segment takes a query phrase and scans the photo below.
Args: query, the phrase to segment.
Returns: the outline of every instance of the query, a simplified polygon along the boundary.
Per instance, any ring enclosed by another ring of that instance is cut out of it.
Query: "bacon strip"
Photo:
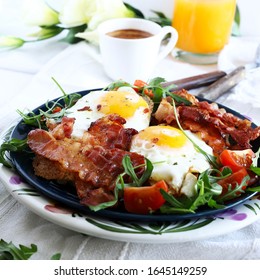
[[[182,127],[195,133],[199,133],[201,137],[206,143],[212,147],[215,154],[219,154],[225,149],[244,149],[251,148],[250,142],[256,139],[260,136],[260,127],[255,128],[251,127],[251,122],[246,119],[243,120],[230,113],[228,113],[223,109],[218,108],[216,103],[209,104],[208,102],[199,102],[194,101],[192,106],[181,105],[177,107],[178,118]],[[158,123],[165,123],[177,127],[176,118],[172,104],[172,100],[167,99],[163,99],[154,115],[155,118]]]
[[[113,193],[117,177],[123,172],[122,160],[125,155],[129,155],[134,166],[138,166],[144,163],[144,157],[138,154],[127,151],[130,145],[132,135],[138,132],[132,129],[124,129],[122,123],[124,122],[122,118],[114,115],[100,119],[94,123],[86,134],[83,140],[79,139],[77,140],[65,137],[59,137],[64,134],[60,132],[64,126],[66,120],[58,127],[54,129],[54,135],[50,132],[40,129],[32,130],[28,135],[28,145],[36,155],[33,164],[36,175],[49,179],[56,179],[70,181],[74,182],[81,203],[85,205],[95,205],[112,200],[115,197]],[[138,177],[144,172],[144,168],[138,168]]]

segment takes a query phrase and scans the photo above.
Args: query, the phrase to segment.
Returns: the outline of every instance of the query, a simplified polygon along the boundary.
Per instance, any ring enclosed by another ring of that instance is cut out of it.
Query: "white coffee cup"
[[[133,83],[136,79],[140,79],[144,81],[148,80],[157,63],[168,55],[173,49],[177,41],[178,35],[177,31],[173,27],[169,26],[162,27],[158,24],[148,20],[135,18],[122,18],[118,19],[114,19],[106,21],[99,25],[98,29],[99,37],[99,43],[102,62],[105,72],[111,79],[116,80],[121,79],[130,83]],[[119,30],[125,30],[127,29],[131,29],[144,31],[150,33],[151,37],[137,39],[119,38],[111,36],[107,33]],[[169,39],[163,42],[167,34],[171,35]]]

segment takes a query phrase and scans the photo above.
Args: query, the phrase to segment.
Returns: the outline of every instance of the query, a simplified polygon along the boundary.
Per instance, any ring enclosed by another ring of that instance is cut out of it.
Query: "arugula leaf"
[[[195,213],[198,208],[202,206],[206,205],[212,208],[220,209],[226,207],[218,203],[215,198],[219,196],[222,192],[222,187],[217,184],[217,180],[224,177],[229,175],[223,175],[219,170],[213,169],[208,169],[200,174],[195,187],[198,193],[193,197],[187,198],[179,197],[177,198],[170,194],[162,190],[161,192],[168,204],[163,205],[160,209],[161,212],[166,214],[177,213]],[[214,176],[215,172],[220,172],[219,176]]]
[[[63,96],[59,98],[55,101],[48,101],[45,103],[46,111],[40,110],[37,114],[32,111],[28,113],[24,113],[19,110],[17,110],[17,111],[23,119],[24,123],[30,126],[32,126],[42,128],[46,128],[45,122],[47,117],[47,119],[53,119],[57,121],[58,122],[68,113],[67,109],[71,108],[81,97],[81,95],[77,93],[70,94],[66,94],[66,93],[55,79],[52,77],[53,80],[62,92]],[[55,108],[57,108],[58,106],[61,110],[59,112],[55,112]]]
[[[162,98],[164,98],[168,96],[171,96],[177,103],[181,103],[188,106],[192,103],[188,100],[178,95],[173,93],[172,90],[175,86],[176,85],[171,85],[167,87],[163,87],[162,84],[164,81],[165,83],[165,79],[160,77],[158,77],[151,79],[148,83],[148,85],[143,87],[143,91],[144,93],[146,89],[150,89],[153,91],[154,95],[153,99],[154,103],[158,103],[160,102]]]
[[[173,206],[177,208],[185,208],[185,206],[182,202],[178,200],[172,195],[171,195],[164,190],[162,188],[160,191],[165,199]]]
[[[246,189],[246,191],[255,192],[260,192],[260,186],[256,186],[258,187],[250,187]]]
[[[33,254],[37,252],[37,247],[35,244],[31,244],[31,247],[27,247],[23,245],[19,245],[19,247],[15,246],[12,242],[8,243],[2,239],[0,241],[0,260],[28,260]]]
[[[251,166],[250,169],[252,171],[257,175],[260,176],[260,167]]]
[[[97,205],[93,206],[87,206],[93,211],[97,211],[108,208],[114,206],[118,201],[120,193],[123,191],[124,185],[123,175],[121,174],[120,174],[117,179],[114,190],[114,199],[110,201],[101,203]]]
[[[54,254],[51,258],[51,260],[60,260],[61,258],[61,254],[59,253]]]
[[[134,170],[142,166],[138,166],[134,167],[132,164],[130,157],[127,155],[125,156],[124,157],[122,162],[125,172],[125,174],[129,175],[133,181],[134,185],[139,187],[143,185],[150,177],[153,169],[153,165],[152,165],[151,161],[146,158],[145,160],[145,164],[146,168],[144,173],[143,174],[140,179],[137,176]]]
[[[15,152],[20,151],[24,151],[27,147],[27,139],[22,140],[18,139],[11,139],[1,144],[0,149],[0,163],[1,163],[5,166],[11,168],[12,166],[10,162],[6,157],[5,155],[7,151],[11,151]]]
[[[134,87],[131,84],[126,82],[122,80],[118,80],[116,81],[115,81],[109,84],[109,85],[102,89],[103,91],[106,90],[108,91],[112,90],[116,90],[121,87]]]
[[[36,253],[38,249],[37,250],[37,245],[33,244],[31,244],[31,247],[28,247],[23,245],[19,245],[19,247],[16,246],[11,242],[8,243],[2,239],[0,241],[0,260],[26,260],[30,259],[32,255]],[[61,254],[59,253],[55,253],[51,258],[51,260],[60,260],[61,258]]]
[[[122,164],[124,168],[124,172],[119,175],[116,181],[115,187],[114,190],[114,200],[102,203],[101,203],[95,206],[89,206],[90,209],[94,211],[98,211],[115,205],[118,201],[121,192],[123,192],[125,185],[124,179],[122,178],[126,175],[129,175],[133,181],[134,185],[137,186],[142,186],[144,182],[146,182],[149,178],[152,172],[153,168],[153,166],[151,162],[147,159],[145,159],[145,164],[134,167],[132,164],[130,157],[127,155],[123,157]],[[138,178],[135,172],[135,169],[139,168],[145,166],[145,171],[141,177],[142,178]]]
[[[239,196],[240,194],[246,192],[243,189],[246,184],[246,182],[251,178],[248,175],[247,176],[243,178],[242,182],[239,185],[237,182],[235,187],[232,187],[231,183],[228,187],[227,193],[224,193],[226,194],[217,198],[217,201],[222,203],[226,201],[230,200]]]

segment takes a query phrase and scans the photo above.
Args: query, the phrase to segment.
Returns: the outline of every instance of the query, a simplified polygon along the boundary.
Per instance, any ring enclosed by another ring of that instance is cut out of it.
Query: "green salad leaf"
[[[37,247],[35,244],[31,244],[31,247],[28,247],[23,245],[19,245],[19,247],[16,246],[11,242],[8,243],[2,239],[0,241],[0,260],[28,260],[33,254],[37,252]]]

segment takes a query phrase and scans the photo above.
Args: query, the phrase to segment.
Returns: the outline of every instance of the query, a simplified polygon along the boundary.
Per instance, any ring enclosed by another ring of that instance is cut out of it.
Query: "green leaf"
[[[250,187],[246,189],[246,191],[255,192],[260,192],[260,186],[255,186],[257,187]]]
[[[174,197],[175,196],[171,195],[164,190],[162,188],[160,191],[165,200],[172,206],[177,209],[184,209],[185,207],[185,205]]]
[[[1,163],[5,166],[10,168],[12,166],[8,160],[5,155],[8,150],[8,152],[12,151],[15,152],[20,151],[24,151],[27,147],[27,139],[22,140],[18,139],[11,139],[1,144],[0,149],[0,163]]]
[[[174,100],[176,102],[180,104],[183,104],[187,106],[190,106],[192,103],[188,100],[178,95],[171,92],[167,92],[167,95],[172,97]]]
[[[63,94],[64,95],[55,101],[47,101],[45,104],[46,109],[45,111],[41,110],[40,109],[38,113],[33,113],[35,112],[31,111],[28,113],[24,113],[19,110],[16,111],[22,116],[24,123],[30,126],[32,126],[42,128],[46,128],[45,122],[46,118],[55,120],[57,122],[61,121],[62,117],[70,113],[66,111],[66,110],[72,107],[81,97],[81,95],[77,93],[70,94],[66,94],[66,93],[59,84],[54,78],[52,78]],[[54,108],[56,107],[60,107],[61,109],[59,112],[53,113]]]
[[[151,162],[147,159],[145,159],[145,164],[143,165],[135,166],[135,168],[132,164],[130,157],[127,155],[123,157],[122,164],[124,168],[124,172],[118,176],[114,190],[114,199],[111,201],[106,202],[99,204],[95,206],[89,206],[90,210],[96,211],[110,207],[115,205],[118,201],[119,196],[122,191],[123,193],[123,190],[125,186],[124,180],[123,178],[126,174],[130,176],[135,186],[141,186],[150,176],[152,172],[153,168],[153,166]],[[140,179],[136,176],[135,169],[138,168],[145,166],[145,170],[143,174]]]
[[[53,26],[42,26],[38,32],[29,35],[32,37],[35,37],[37,41],[44,40],[51,38],[58,35],[59,34],[65,29],[59,26],[55,25]],[[33,41],[26,41],[29,42],[35,42]]]
[[[232,187],[231,183],[228,187],[228,188],[227,192],[223,195],[217,198],[217,201],[221,203],[224,203],[222,202],[227,201],[237,197],[242,193],[244,193],[243,187],[245,186],[247,182],[250,178],[248,175],[246,176],[245,176],[240,184],[236,183],[236,186],[234,187]]]
[[[145,171],[139,180],[140,187],[141,186],[150,178],[150,177],[153,170],[153,165],[151,161],[149,159],[145,158]]]
[[[35,244],[31,244],[31,247],[28,247],[23,245],[19,245],[19,247],[16,247],[12,242],[8,243],[2,239],[0,241],[0,260],[28,260],[33,254],[37,252],[37,247]]]
[[[150,80],[149,81],[149,86],[152,87],[157,87],[162,85],[160,84],[166,81],[165,78],[160,77],[156,77]]]
[[[152,12],[156,14],[159,17],[149,17],[149,21],[150,20],[157,23],[162,26],[171,26],[172,22],[170,18],[166,17],[164,13],[157,11],[152,10]]]
[[[75,37],[76,34],[82,32],[84,32],[87,27],[87,24],[84,24],[82,25],[70,28],[68,28],[68,33],[67,35],[62,41],[72,44],[78,43],[79,42],[83,40],[84,40],[84,39],[77,37]]]
[[[139,187],[143,185],[150,177],[153,169],[153,165],[150,160],[146,158],[145,161],[145,170],[140,179],[137,176],[135,172],[135,169],[140,167],[142,166],[138,166],[134,167],[132,164],[130,157],[127,155],[125,156],[124,157],[122,162],[124,169],[124,173],[130,176],[134,184],[134,186],[138,186]]]
[[[176,102],[180,104],[183,104],[188,106],[191,105],[191,102],[184,98],[178,95],[173,93],[172,90],[175,86],[176,85],[171,85],[167,87],[165,87],[161,84],[165,82],[165,79],[160,77],[157,77],[150,80],[149,79],[148,85],[143,87],[142,92],[144,93],[146,89],[151,89],[154,95],[153,99],[152,97],[153,102],[157,104],[164,98],[168,96],[171,96],[174,100]]]
[[[234,36],[238,36],[242,35],[240,33],[240,20],[241,22],[240,11],[238,5],[236,5],[235,15],[233,24],[232,29],[232,35]]]
[[[132,85],[131,84],[126,82],[122,80],[118,80],[116,81],[115,81],[111,83],[107,86],[104,89],[103,87],[103,91],[105,90],[109,91],[114,90],[116,90],[121,87],[132,87]]]
[[[251,166],[250,169],[252,171],[257,175],[260,176],[260,167],[257,167]]]
[[[127,8],[128,9],[134,13],[135,15],[135,17],[141,18],[145,18],[143,13],[138,9],[129,4],[124,2],[124,4]]]
[[[61,258],[61,253],[58,253],[54,254],[51,258],[51,260],[60,260]]]
[[[130,158],[127,154],[126,157],[125,155],[122,162],[124,169],[125,173],[130,176],[133,181],[136,187],[137,186],[142,186],[139,184],[139,180],[136,174]]]

